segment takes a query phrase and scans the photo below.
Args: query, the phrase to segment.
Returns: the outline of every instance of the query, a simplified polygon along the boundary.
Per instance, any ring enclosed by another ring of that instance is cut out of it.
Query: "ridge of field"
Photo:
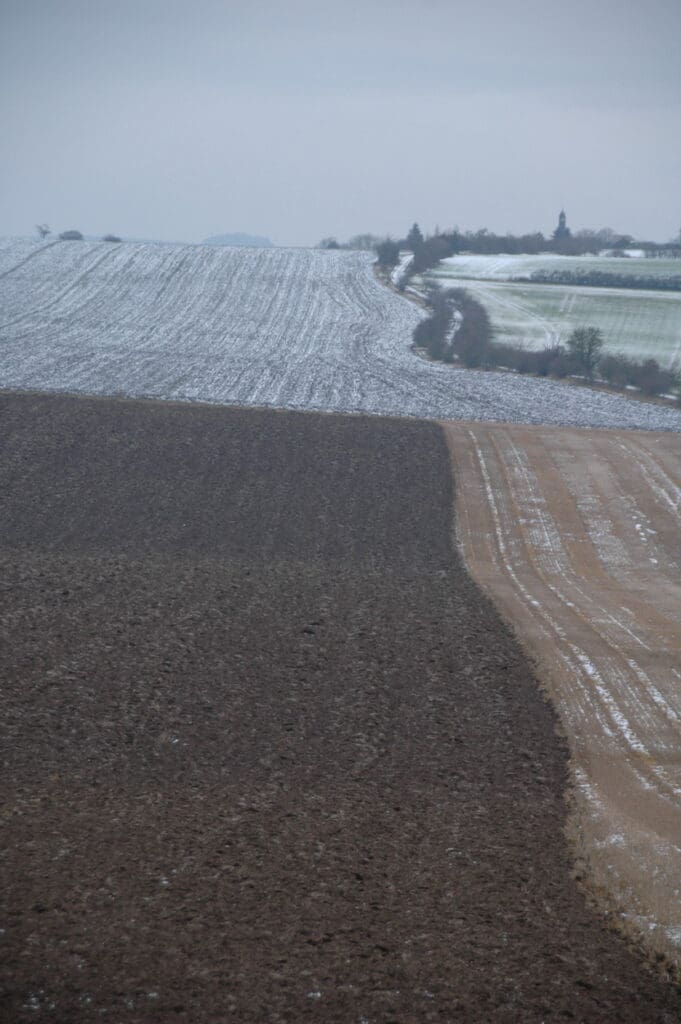
[[[0,617],[11,642],[0,646],[6,708],[2,718],[4,854],[0,859],[4,1019],[15,1021],[215,1022],[482,1021],[616,1020],[641,1024],[676,1020],[681,1009],[679,991],[652,976],[586,902],[571,877],[564,835],[566,750],[522,651],[465,572],[451,544],[452,490],[449,456],[442,430],[428,422],[16,394],[0,397],[4,449],[0,467]]]
[[[604,431],[588,433],[563,428],[446,424],[456,476],[458,537],[469,571],[502,612],[539,665],[540,677],[559,713],[570,744],[576,804],[577,843],[591,883],[611,897],[626,928],[644,936],[646,945],[681,965],[681,660],[681,449],[669,434]]]
[[[298,249],[254,249],[164,245],[63,242],[29,246],[10,243],[10,255],[0,253],[0,354],[0,387],[212,402],[216,403],[437,418],[681,430],[681,410],[627,400],[624,396],[575,388],[568,384],[501,373],[457,370],[419,358],[411,351],[412,331],[424,312],[375,279],[371,254]]]
[[[645,273],[661,277],[669,276],[672,263],[676,274],[681,274],[681,260],[629,259],[583,258],[540,255],[536,256],[463,256],[446,259],[424,277],[445,287],[463,286],[484,305],[491,319],[496,341],[534,349],[565,342],[571,331],[579,326],[596,326],[602,331],[606,352],[618,352],[638,361],[654,357],[663,368],[669,368],[681,360],[681,293],[559,284],[512,283],[509,278],[530,274],[535,270],[606,270],[623,274]]]

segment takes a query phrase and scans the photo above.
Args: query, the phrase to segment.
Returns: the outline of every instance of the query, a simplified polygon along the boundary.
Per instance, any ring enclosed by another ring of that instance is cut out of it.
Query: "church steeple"
[[[571,234],[570,230],[566,225],[566,216],[565,212],[562,208],[559,215],[558,225],[553,234],[553,238],[557,240],[570,237]]]

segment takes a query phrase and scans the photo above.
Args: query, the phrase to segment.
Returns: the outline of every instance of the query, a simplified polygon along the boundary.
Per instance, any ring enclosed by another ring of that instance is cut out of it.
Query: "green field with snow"
[[[464,254],[445,259],[433,273],[454,277],[497,280],[509,280],[520,277],[528,277],[536,272],[553,272],[580,273],[592,271],[604,272],[635,277],[642,276],[663,279],[681,276],[681,259],[627,258],[607,256],[564,256],[551,253],[542,253],[534,255],[518,255],[498,254],[494,255]]]
[[[655,358],[665,369],[681,357],[681,292],[640,291],[632,289],[522,283],[511,283],[507,278],[528,275],[536,270],[577,270],[585,267],[624,273],[633,265],[631,272],[669,276],[680,273],[681,265],[677,260],[588,258],[549,256],[502,256],[463,256],[444,261],[426,276],[426,280],[437,281],[441,286],[464,287],[485,306],[492,322],[496,341],[534,349],[565,340],[575,327],[593,325],[602,330],[606,351],[622,353],[636,360]]]

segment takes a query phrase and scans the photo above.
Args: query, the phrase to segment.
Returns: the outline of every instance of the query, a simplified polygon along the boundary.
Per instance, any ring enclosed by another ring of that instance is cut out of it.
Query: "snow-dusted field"
[[[0,242],[0,279],[8,273],[16,273],[18,268],[24,261],[32,259],[41,251],[55,244],[54,242],[38,243],[34,240],[22,238],[2,238]]]
[[[520,254],[462,254],[443,260],[439,269],[443,273],[456,277],[506,281],[517,277],[528,276],[537,271],[556,272],[579,272],[596,271],[614,273],[621,275],[654,277],[662,279],[681,276],[681,260],[673,259],[608,257],[595,255],[575,256],[566,256],[553,253],[543,253],[534,255]]]
[[[466,288],[486,307],[492,321],[497,341],[524,345],[530,349],[564,341],[575,327],[592,325],[601,329],[607,351],[620,352],[635,359],[656,358],[664,368],[681,358],[681,292],[670,292],[509,282],[510,278],[529,275],[536,270],[559,271],[594,270],[664,277],[681,274],[681,260],[627,259],[592,257],[573,258],[546,254],[538,256],[460,256],[446,260],[426,276],[444,286]]]
[[[238,249],[190,246],[72,242],[43,245],[15,240],[0,244],[0,387],[203,401],[221,403],[457,419],[681,430],[681,411],[555,382],[507,374],[460,370],[424,361],[410,351],[412,330],[422,313],[416,306],[379,283],[373,275],[371,256],[364,253],[292,249]]]

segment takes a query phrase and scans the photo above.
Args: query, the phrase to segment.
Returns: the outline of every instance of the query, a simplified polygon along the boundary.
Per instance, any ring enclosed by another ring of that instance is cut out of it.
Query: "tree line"
[[[495,342],[490,321],[484,306],[462,288],[444,290],[431,285],[425,293],[429,316],[417,325],[413,333],[413,344],[432,359],[469,368],[510,370],[520,373],[562,379],[570,376],[579,377],[591,383],[598,379],[619,390],[631,386],[650,396],[676,393],[681,402],[681,365],[665,371],[653,357],[640,362],[618,353],[604,355],[602,331],[593,326],[582,326],[573,330],[564,345],[557,342],[537,350],[528,350],[524,346]]]
[[[413,273],[419,273],[433,266],[440,260],[463,252],[490,255],[536,254],[548,252],[564,255],[582,255],[595,254],[607,248],[620,255],[635,242],[631,235],[618,233],[609,228],[597,230],[585,229],[563,237],[546,237],[540,231],[515,235],[509,233],[501,235],[482,228],[476,231],[461,232],[457,227],[442,231],[438,228],[429,236],[425,236],[415,222],[405,237],[396,239],[381,237],[368,233],[356,235],[341,244],[334,236],[321,239],[319,247],[327,249],[359,249],[376,251],[380,265],[391,266],[397,265],[400,250],[408,250],[414,253]],[[675,242],[663,245],[652,243],[636,243],[652,254],[677,255],[681,257],[681,244]]]
[[[510,279],[513,283],[531,283],[576,286],[624,288],[642,290],[681,291],[681,275],[665,277],[637,274],[622,274],[610,271],[594,270],[566,270],[555,269],[551,270],[538,270],[527,276],[517,276]]]
[[[57,237],[59,241],[80,241],[85,240],[82,232],[76,229],[68,229],[59,233]],[[41,240],[44,240],[52,234],[48,224],[44,223],[36,225],[36,229]],[[107,234],[100,240],[108,242],[121,242],[122,240],[119,236],[112,234]]]
[[[328,249],[357,249],[376,252],[378,265],[387,269],[398,265],[401,250],[413,253],[413,260],[403,276],[400,287],[404,288],[411,277],[431,269],[444,259],[464,252],[487,255],[539,254],[548,252],[563,255],[579,256],[596,254],[607,248],[616,256],[626,256],[625,249],[635,244],[651,257],[681,258],[681,235],[671,243],[635,242],[631,235],[618,233],[609,228],[597,230],[586,229],[561,237],[546,237],[540,232],[500,235],[482,228],[474,232],[470,231],[462,232],[457,228],[441,231],[438,227],[430,236],[424,236],[418,224],[414,223],[404,238],[381,237],[368,233],[356,235],[343,244],[334,237],[323,238],[318,246]],[[637,278],[612,273],[609,279],[597,280],[594,275],[607,273],[596,271],[579,272],[584,284],[617,287],[641,288],[659,290],[679,290],[680,275],[665,279],[664,283],[651,276],[641,275]],[[539,271],[530,278],[538,283],[583,283],[575,278],[562,280],[554,275],[567,272]]]

